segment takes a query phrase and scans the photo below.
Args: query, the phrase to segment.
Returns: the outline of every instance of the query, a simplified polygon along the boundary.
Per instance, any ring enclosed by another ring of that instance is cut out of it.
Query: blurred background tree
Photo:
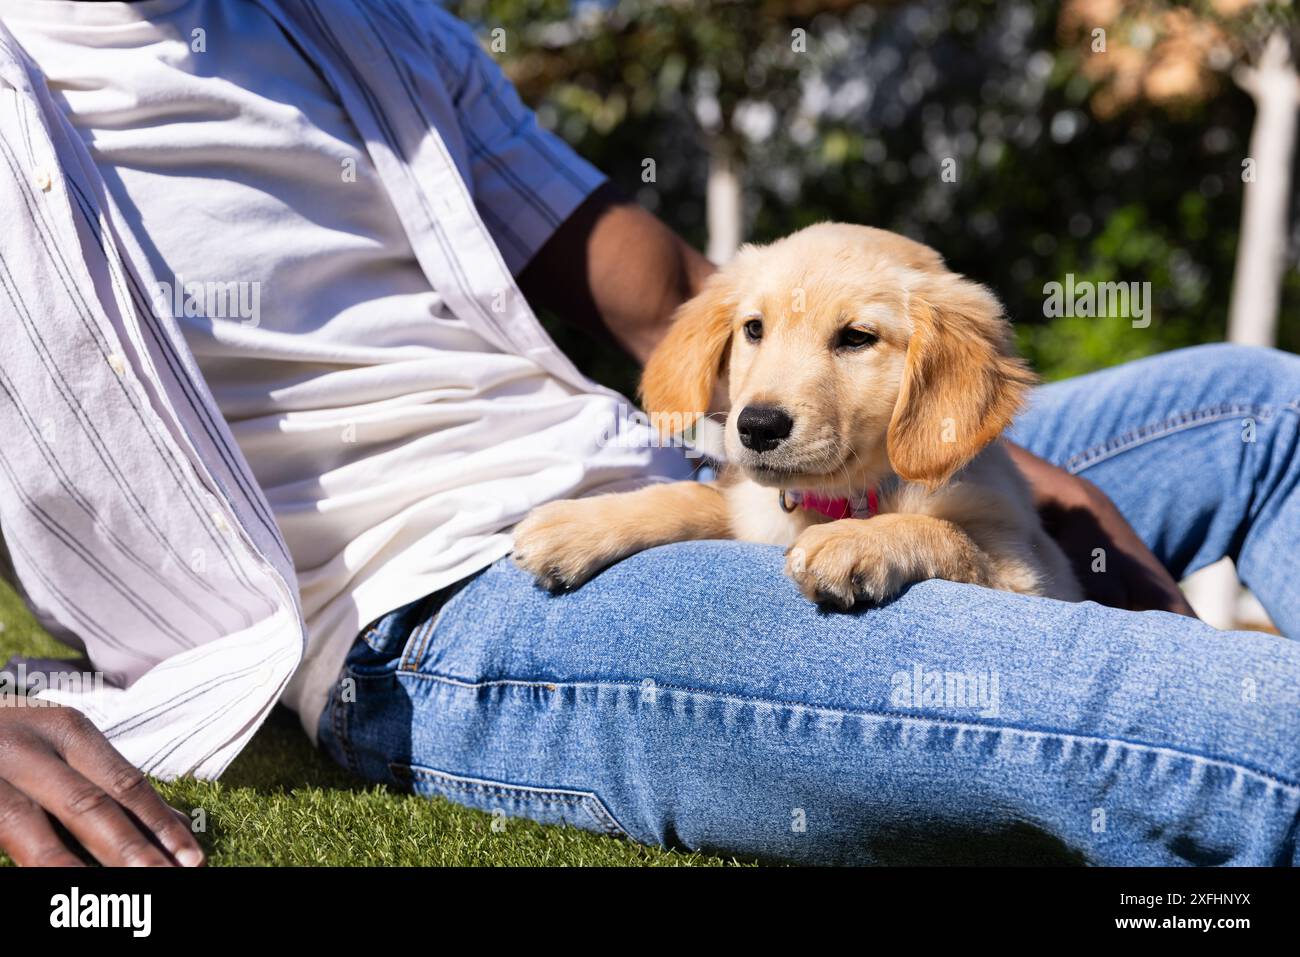
[[[1132,4],[1029,0],[934,0],[924,3],[860,3],[841,0],[625,0],[616,4],[542,0],[456,0],[450,7],[484,34],[503,27],[506,51],[495,54],[544,121],[700,248],[727,251],[727,181],[733,176],[739,236],[762,242],[821,219],[844,219],[896,230],[937,247],[955,268],[988,284],[1000,294],[1017,324],[1021,347],[1047,378],[1069,376],[1187,344],[1225,338],[1254,107],[1250,95],[1232,83],[1210,83],[1186,97],[1117,96],[1117,75],[1098,68],[1140,47],[1117,20]],[[1152,282],[1155,319],[1143,329],[1121,316],[1045,318],[1043,285],[1068,273],[1081,280]],[[1300,348],[1300,328],[1292,318],[1297,297],[1294,238],[1288,227],[1278,340],[1286,348]],[[565,345],[605,380],[630,389],[632,371],[600,348],[561,333]],[[1092,51],[1092,28],[1110,29],[1107,52]],[[1232,67],[1205,55],[1196,62],[1211,77]]]
[[[1288,270],[1286,261],[1300,85],[1293,52],[1297,39],[1297,19],[1291,3],[1256,0],[1206,0],[1191,4],[1152,0],[1066,0],[1060,19],[1062,36],[1068,44],[1090,37],[1092,54],[1080,65],[1084,75],[1102,82],[1090,100],[1095,114],[1105,119],[1142,101],[1186,113],[1219,94],[1229,76],[1254,102],[1252,129],[1242,168],[1244,195],[1227,328],[1230,341],[1271,346],[1276,340],[1282,290]]]

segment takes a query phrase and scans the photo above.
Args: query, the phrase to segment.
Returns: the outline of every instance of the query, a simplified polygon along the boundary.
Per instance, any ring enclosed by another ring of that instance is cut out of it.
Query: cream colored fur
[[[549,503],[533,511],[515,530],[515,561],[548,588],[575,588],[605,567],[647,547],[693,539],[732,538],[787,547],[786,571],[809,598],[847,608],[862,600],[880,602],[915,581],[937,578],[1074,601],[1083,597],[1065,556],[1040,526],[1028,488],[998,438],[1017,410],[1033,377],[1010,350],[1008,325],[998,302],[986,289],[950,272],[935,251],[897,235],[865,227],[822,223],[765,247],[747,247],[680,310],[668,335],[648,363],[642,385],[646,408],[678,422],[703,414],[721,377],[732,402],[725,429],[728,464],[719,482],[658,484],[631,492]],[[876,517],[832,521],[812,510],[783,511],[778,497],[782,488],[847,498],[868,488],[882,488]],[[741,444],[735,418],[749,405],[779,406],[791,415],[795,427],[776,449],[759,453]],[[868,336],[866,347],[843,345],[846,328]]]

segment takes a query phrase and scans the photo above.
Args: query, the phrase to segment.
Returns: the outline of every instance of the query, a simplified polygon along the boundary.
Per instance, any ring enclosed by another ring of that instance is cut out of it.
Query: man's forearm
[[[603,326],[628,353],[643,363],[665,332],[675,309],[697,292],[702,282],[717,268],[648,211],[626,198],[609,183],[594,192],[563,224],[519,276],[520,287],[530,302],[554,310],[561,318],[593,330]]]

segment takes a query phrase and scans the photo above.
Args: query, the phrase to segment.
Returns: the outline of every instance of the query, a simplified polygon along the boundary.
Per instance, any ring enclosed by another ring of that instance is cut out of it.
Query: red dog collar
[[[810,492],[781,490],[779,500],[782,510],[789,513],[800,507],[821,513],[833,520],[848,518],[869,518],[878,514],[879,508],[877,489],[869,489],[864,495],[851,498],[833,498]]]

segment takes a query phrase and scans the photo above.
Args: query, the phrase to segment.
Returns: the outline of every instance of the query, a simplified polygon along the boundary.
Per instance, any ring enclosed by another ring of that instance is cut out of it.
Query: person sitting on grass
[[[922,582],[882,605],[832,614],[798,595],[777,548],[715,540],[637,553],[569,594],[549,595],[509,561],[511,528],[540,503],[692,475],[683,450],[603,440],[627,401],[583,376],[540,328],[536,307],[613,339],[642,361],[714,267],[539,124],[465,26],[426,0],[148,0],[139,4],[0,0],[0,315],[0,526],[10,578],[48,629],[84,650],[103,685],[45,690],[50,707],[0,707],[0,848],[21,864],[75,864],[73,840],[104,864],[201,864],[203,851],[145,776],[219,775],[280,700],[326,753],[362,777],[481,808],[668,845],[784,861],[902,863],[952,860],[961,846],[1003,859],[1139,863],[1294,863],[1300,790],[1300,646],[1272,635],[1216,632],[1190,615],[1173,579],[1229,555],[1284,633],[1300,634],[1300,591],[1289,565],[1300,528],[1300,358],[1218,345],[1169,354],[1037,390],[1009,437],[1037,504],[1098,603],[1068,604],[940,581]],[[996,713],[894,697],[895,675],[977,672],[998,677]]]

